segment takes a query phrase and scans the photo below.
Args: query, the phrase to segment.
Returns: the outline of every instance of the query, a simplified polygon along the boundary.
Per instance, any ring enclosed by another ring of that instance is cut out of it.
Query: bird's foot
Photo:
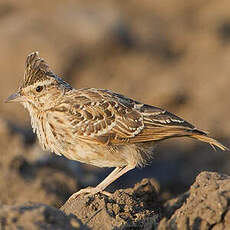
[[[75,199],[81,194],[85,194],[86,197],[92,196],[98,193],[101,193],[105,195],[110,197],[112,194],[108,192],[104,191],[99,188],[95,187],[88,187],[83,189],[82,189],[75,193],[69,198],[71,199]]]

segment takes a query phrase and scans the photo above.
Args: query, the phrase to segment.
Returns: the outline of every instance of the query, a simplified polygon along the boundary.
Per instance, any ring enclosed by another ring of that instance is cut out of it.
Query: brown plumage
[[[168,138],[185,136],[197,139],[201,141],[206,142],[223,150],[228,149],[217,141],[207,136],[205,132],[199,130],[189,123],[173,114],[159,108],[138,102],[121,95],[108,90],[90,88],[84,89],[74,89],[51,71],[47,63],[35,52],[29,55],[26,61],[24,81],[17,93],[10,96],[7,101],[20,101],[30,113],[33,130],[36,132],[43,149],[52,151],[59,155],[63,155],[70,159],[79,161],[101,167],[116,167],[114,171],[102,182],[95,188],[84,189],[74,195],[86,192],[93,194],[102,191],[111,183],[125,173],[138,165],[143,166],[151,159],[155,143]]]

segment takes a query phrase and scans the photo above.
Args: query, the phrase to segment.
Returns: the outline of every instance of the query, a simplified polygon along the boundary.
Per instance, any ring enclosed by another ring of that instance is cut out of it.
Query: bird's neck
[[[44,112],[38,110],[35,106],[30,103],[26,102],[24,102],[23,105],[28,111],[31,119],[31,123],[33,130],[34,133],[36,133],[39,140],[44,150],[47,150],[47,146],[44,144],[46,143],[44,139],[45,139],[44,126],[43,128],[44,124],[43,120],[44,118]]]

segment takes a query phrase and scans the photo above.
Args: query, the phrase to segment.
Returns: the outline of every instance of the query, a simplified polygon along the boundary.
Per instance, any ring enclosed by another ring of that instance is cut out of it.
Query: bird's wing
[[[164,139],[170,136],[177,135],[177,130],[189,129],[193,130],[194,126],[174,115],[159,108],[142,104],[126,97],[106,90],[90,89],[74,90],[67,95],[66,96],[64,101],[59,106],[71,105],[68,110],[68,119],[73,130],[73,134],[78,138],[87,142],[102,144],[110,144],[133,143],[158,140]]]
[[[83,89],[74,91],[67,95],[65,100],[60,106],[71,104],[71,108],[69,108],[69,112],[68,119],[71,124],[73,130],[73,134],[78,138],[85,141],[94,143],[95,142],[99,144],[108,144],[114,142],[115,140],[119,142],[120,141],[131,138],[138,134],[144,127],[143,118],[140,113],[125,105],[121,103],[112,95],[110,91],[101,90],[95,89]]]
[[[165,110],[152,106],[147,105],[145,104],[141,104],[143,105],[138,105],[139,108],[138,108],[142,115],[143,116],[144,128],[137,136],[129,141],[131,143],[143,142],[150,141],[156,141],[166,139],[171,137],[186,136],[190,136],[193,132],[197,132],[203,135],[206,135],[206,133],[200,130],[197,130],[193,125],[181,118]]]

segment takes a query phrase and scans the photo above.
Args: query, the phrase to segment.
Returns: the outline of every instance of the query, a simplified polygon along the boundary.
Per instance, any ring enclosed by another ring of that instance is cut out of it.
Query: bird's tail
[[[209,143],[213,148],[215,150],[216,150],[215,147],[217,147],[224,151],[227,150],[229,150],[229,148],[228,148],[222,144],[218,141],[212,138],[207,136],[207,133],[204,132],[199,130],[193,130],[193,131],[190,135],[190,137],[197,139],[203,142]]]

